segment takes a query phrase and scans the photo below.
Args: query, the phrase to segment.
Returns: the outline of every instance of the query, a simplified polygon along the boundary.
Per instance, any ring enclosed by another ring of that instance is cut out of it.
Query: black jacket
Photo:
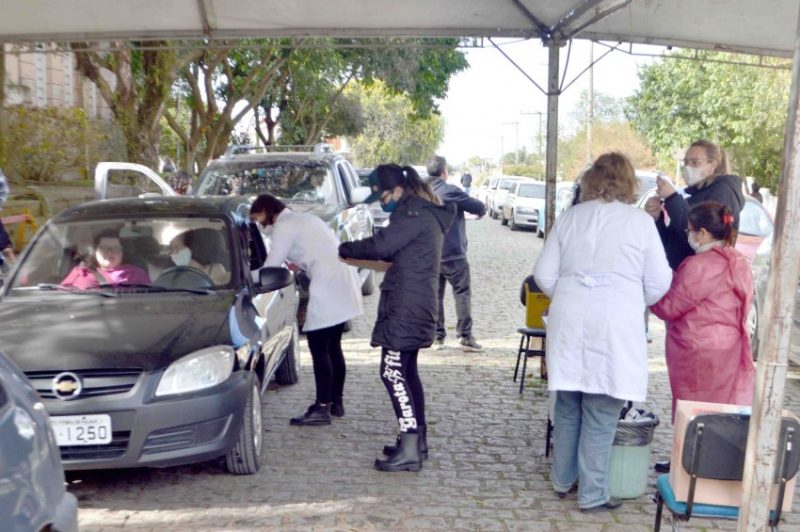
[[[380,286],[381,292],[376,322],[372,334],[371,345],[384,347],[396,351],[407,351],[432,346],[438,310],[438,280],[444,234],[455,218],[455,205],[440,207],[415,196],[402,198],[391,216],[389,225],[371,238],[340,244],[339,255],[344,258],[391,261],[392,266],[388,269]]]
[[[483,216],[486,212],[486,207],[481,201],[471,197],[458,187],[447,183],[439,177],[431,177],[427,182],[445,205],[455,204],[457,208],[456,222],[450,228],[445,237],[442,252],[442,261],[446,262],[466,258],[468,244],[467,239],[464,212],[479,216]]]
[[[734,216],[734,227],[738,230],[740,213],[744,206],[745,200],[742,190],[742,181],[740,177],[733,175],[722,175],[717,177],[709,184],[703,187],[689,186],[684,190],[691,196],[687,199],[683,198],[680,194],[676,193],[665,199],[664,206],[669,216],[670,224],[666,226],[663,214],[657,221],[657,227],[666,251],[667,258],[671,268],[675,271],[684,259],[695,254],[688,243],[686,231],[688,227],[688,213],[691,207],[707,201],[715,201],[728,206]]]

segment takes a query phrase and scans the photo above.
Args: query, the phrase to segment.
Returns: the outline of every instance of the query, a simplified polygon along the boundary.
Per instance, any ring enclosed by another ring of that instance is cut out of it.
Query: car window
[[[88,221],[51,222],[31,245],[10,285],[12,290],[36,287],[41,284],[61,285],[70,274],[79,274],[110,285],[102,289],[113,289],[118,280],[101,275],[96,262],[95,238],[103,231],[110,231],[117,235],[110,238],[108,248],[113,253],[121,253],[120,268],[136,273],[136,284],[156,284],[160,275],[176,265],[186,266],[200,271],[214,282],[211,286],[220,287],[230,284],[233,265],[229,235],[226,223],[220,219],[170,217],[166,218],[107,219]],[[183,263],[175,253],[183,247],[189,250],[180,256],[188,257]]]
[[[236,161],[218,163],[208,167],[200,179],[197,195],[255,195],[263,193],[271,194],[288,202],[338,203],[335,181],[328,163],[321,161]]]
[[[739,231],[742,234],[751,235],[759,237],[765,237],[772,233],[773,228],[773,224],[765,210],[758,205],[753,201],[746,201],[743,209],[740,214]]]
[[[520,197],[545,199],[545,184],[529,184],[527,183],[525,184],[518,185],[518,189],[517,194]]]
[[[511,180],[501,180],[499,184],[498,189],[507,191],[514,185],[515,181]]]

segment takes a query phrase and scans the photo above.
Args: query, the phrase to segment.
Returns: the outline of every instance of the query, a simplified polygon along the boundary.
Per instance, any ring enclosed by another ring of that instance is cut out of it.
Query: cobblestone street
[[[420,473],[379,473],[371,466],[384,445],[393,442],[397,428],[388,398],[378,374],[379,352],[368,345],[379,294],[365,298],[367,312],[345,336],[344,345],[348,368],[345,396],[346,417],[322,427],[289,427],[289,418],[302,413],[313,399],[313,375],[304,337],[301,381],[295,386],[272,388],[264,397],[265,451],[262,470],[254,476],[230,476],[217,461],[176,468],[69,473],[70,490],[79,498],[81,530],[90,531],[123,528],[163,530],[374,530],[427,529],[448,530],[651,531],[656,507],[653,498],[655,475],[651,468],[647,494],[626,502],[618,511],[589,514],[579,513],[574,493],[562,501],[554,496],[549,481],[550,458],[544,458],[547,411],[546,388],[538,377],[538,361],[531,362],[523,396],[512,379],[519,336],[515,332],[525,318],[518,294],[521,282],[532,266],[544,242],[532,232],[513,232],[493,219],[468,220],[473,290],[474,335],[484,347],[483,353],[466,353],[458,349],[453,333],[455,318],[453,300],[448,294],[447,319],[450,333],[446,350],[420,352],[420,372],[426,391],[430,456]],[[651,316],[649,406],[662,418],[653,447],[653,461],[669,459],[672,434],[669,418],[670,397],[663,352],[663,323]],[[800,414],[800,372],[793,365],[787,385],[786,407]],[[735,522],[692,519],[684,530],[735,529]],[[800,514],[787,514],[781,530],[800,530]]]

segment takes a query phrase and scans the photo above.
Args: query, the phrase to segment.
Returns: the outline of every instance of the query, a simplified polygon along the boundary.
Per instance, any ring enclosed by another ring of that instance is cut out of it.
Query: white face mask
[[[171,255],[171,259],[175,265],[180,266],[188,266],[191,260],[191,250],[188,248],[184,248],[176,252]]]
[[[686,181],[690,186],[698,183],[704,179],[703,170],[701,167],[684,166],[684,177]]]
[[[259,222],[255,222],[260,232],[265,236],[269,237],[273,233],[274,225],[270,224],[271,225],[263,225]]]
[[[692,237],[692,233],[689,233],[687,239],[689,245],[693,250],[693,251],[697,252],[697,251],[701,245],[701,244],[695,241]]]

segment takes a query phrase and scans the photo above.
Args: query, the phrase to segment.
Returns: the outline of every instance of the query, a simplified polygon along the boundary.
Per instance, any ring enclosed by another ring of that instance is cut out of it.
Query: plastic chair
[[[526,326],[516,329],[521,335],[517,356],[513,382],[516,382],[520,367],[522,361],[522,370],[520,379],[519,394],[523,393],[528,358],[540,357],[540,378],[547,380],[545,356],[546,356],[546,330],[542,319],[544,312],[549,305],[549,300],[538,287],[532,277],[528,276],[523,284],[524,302],[526,309]],[[531,338],[539,338],[541,342],[541,349],[530,349]]]
[[[697,480],[701,478],[738,481],[742,480],[749,421],[749,415],[716,413],[698,415],[690,421],[687,427],[680,463],[671,467],[683,467],[690,476],[687,502],[677,502],[667,473],[658,477],[656,497],[657,506],[654,529],[660,531],[663,505],[667,506],[675,520],[687,521],[693,517],[738,519],[739,507],[695,503],[694,499]],[[769,525],[775,530],[780,519],[787,482],[796,475],[800,461],[800,424],[796,419],[783,417],[781,423],[777,462],[774,482],[778,484],[776,506],[770,513]]]

